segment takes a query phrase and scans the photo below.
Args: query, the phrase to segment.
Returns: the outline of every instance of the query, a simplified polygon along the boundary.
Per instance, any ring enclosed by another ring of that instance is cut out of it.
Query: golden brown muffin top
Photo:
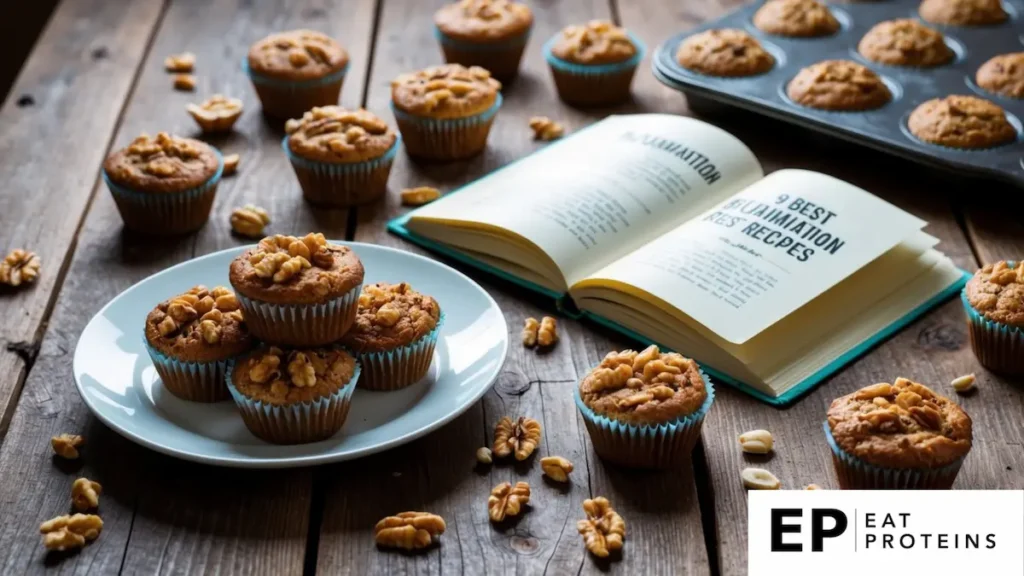
[[[593,20],[583,25],[571,25],[562,29],[551,49],[553,55],[562,60],[578,64],[607,64],[625,62],[637,54],[637,47],[624,29],[604,20]]]
[[[223,360],[244,352],[251,347],[252,340],[244,322],[243,312],[234,293],[227,288],[218,286],[211,290],[200,285],[160,303],[146,317],[145,336],[148,343],[163,354],[185,362],[205,362]]]
[[[958,405],[921,384],[899,377],[894,384],[881,383],[869,386],[833,401],[827,413],[828,425],[837,444],[844,451],[873,465],[889,468],[938,468],[952,463],[966,454],[970,450],[972,442],[972,420]]]
[[[927,142],[958,148],[985,148],[1008,143],[1017,138],[1017,132],[1007,119],[1002,108],[987,100],[972,96],[952,95],[946,97],[929,100],[918,106],[911,114],[908,120],[908,127],[915,136]]]
[[[220,164],[217,155],[212,147],[201,141],[173,136],[161,131],[155,138],[143,133],[127,146],[115,152],[105,160],[104,169],[108,177],[116,184],[141,192],[168,193],[184,191],[202,185],[215,175]]]
[[[707,397],[706,385],[695,362],[677,353],[661,353],[657,346],[652,345],[641,352],[630,350],[608,353],[598,367],[594,368],[580,383],[579,392],[584,404],[596,413],[615,420],[637,425],[665,423],[677,418],[692,414],[699,410]]]
[[[753,18],[754,25],[762,31],[772,34],[791,37],[817,37],[830,35],[839,30],[840,24],[828,8],[816,0],[768,0],[755,14]]]
[[[233,260],[230,265],[229,280],[237,291],[247,297],[275,304],[305,304],[322,303],[342,296],[362,283],[364,274],[363,266],[357,255],[348,247],[328,243],[322,233],[311,233],[301,238],[279,234],[265,238],[253,249],[247,251]]]
[[[879,76],[868,68],[855,62],[844,60],[825,60],[802,69],[787,86],[787,95],[795,102],[801,105],[824,110],[867,110],[879,108],[891,100],[892,94]]]
[[[968,302],[972,307],[989,320],[1003,324],[1024,328],[1024,261],[1017,262],[1014,268],[1006,261],[1000,261],[994,264],[989,264],[978,270],[966,286]]]
[[[448,36],[460,40],[479,43],[498,42],[520,36],[529,29],[533,21],[533,16],[529,7],[524,4],[507,0],[462,0],[446,5],[435,13],[434,21],[439,30]]]
[[[726,77],[736,77],[756,75],[766,72],[774,66],[775,60],[754,37],[744,31],[736,29],[716,29],[705,31],[686,38],[680,45],[675,57],[680,65],[688,69],[708,75]]]
[[[360,162],[382,157],[396,141],[396,135],[382,119],[365,109],[351,110],[335,105],[316,107],[305,113],[301,119],[289,119],[285,125],[285,131],[289,135],[288,144],[290,151],[300,157],[323,162],[346,163]]]
[[[919,15],[926,21],[937,24],[956,25],[988,25],[1004,22],[1008,16],[1003,8],[1000,0],[923,0],[919,8]]]
[[[401,75],[392,81],[392,102],[397,109],[413,115],[434,118],[461,118],[480,114],[493,106],[501,86],[500,82],[492,78],[489,71],[477,66],[465,67],[459,64],[447,64]]]
[[[985,62],[978,70],[976,76],[976,81],[979,86],[991,92],[1015,98],[1024,98],[1024,51],[1006,54],[998,55]]]
[[[250,399],[273,405],[285,405],[313,401],[333,394],[350,382],[355,372],[356,361],[349,353],[337,348],[325,348],[294,350],[284,350],[274,347],[258,350],[247,356],[238,360],[232,373],[232,382],[241,394]]]
[[[386,351],[407,345],[427,335],[436,327],[440,317],[440,309],[437,301],[412,289],[405,282],[398,284],[380,283],[364,286],[359,298],[359,305],[355,323],[343,339],[343,343],[352,350],[358,353]]]
[[[914,19],[907,18],[881,22],[872,27],[857,45],[859,53],[870,60],[885,64],[893,65],[926,67],[944,64],[952,60],[954,53],[946,44],[942,33],[926,26]]]
[[[251,46],[248,55],[248,63],[250,70],[264,76],[288,80],[309,80],[321,78],[344,68],[348,62],[348,55],[345,49],[333,39],[320,32],[303,29],[272,34],[260,40]]]

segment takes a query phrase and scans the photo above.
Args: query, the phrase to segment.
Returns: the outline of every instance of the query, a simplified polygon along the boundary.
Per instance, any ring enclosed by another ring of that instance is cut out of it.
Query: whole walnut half
[[[520,417],[515,421],[506,416],[501,419],[495,426],[494,444],[492,450],[494,455],[500,458],[504,458],[514,453],[516,460],[526,460],[533,453],[540,441],[542,429],[540,423],[532,418]]]
[[[583,537],[586,548],[594,555],[601,558],[608,557],[612,551],[621,550],[625,536],[625,523],[621,516],[613,510],[607,498],[602,497],[588,499],[583,502],[583,507],[588,519],[578,521],[577,526],[578,531]]]
[[[522,506],[528,503],[530,498],[530,486],[525,482],[517,482],[514,486],[507,482],[503,482],[493,489],[488,500],[488,510],[490,519],[494,522],[500,522],[509,517],[517,516],[521,511]]]
[[[374,530],[375,540],[378,546],[392,548],[398,548],[408,550],[415,550],[425,548],[438,541],[440,536],[446,530],[446,524],[440,516],[431,513],[410,511],[387,517],[379,521],[375,526]]]
[[[63,551],[82,547],[87,542],[98,538],[103,527],[103,521],[99,516],[90,514],[76,514],[56,517],[40,524],[40,532],[43,536],[43,544],[49,550]]]

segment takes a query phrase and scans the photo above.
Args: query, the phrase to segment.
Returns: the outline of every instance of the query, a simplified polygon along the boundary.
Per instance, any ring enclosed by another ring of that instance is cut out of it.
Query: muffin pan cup
[[[841,23],[840,32],[821,38],[791,38],[766,33],[753,26],[752,16],[763,3],[753,4],[666,40],[654,53],[652,67],[655,76],[666,85],[696,98],[704,111],[713,112],[710,101],[764,115],[924,164],[965,175],[992,178],[1024,188],[1024,148],[1019,117],[1024,117],[1024,101],[987,92],[974,84],[974,75],[985,61],[999,54],[1023,51],[1019,18],[1024,12],[1023,0],[1003,0],[1011,18],[1002,24],[983,26],[946,26],[923,22],[942,33],[956,56],[949,64],[925,68],[885,65],[870,61],[857,52],[857,44],[873,25],[886,20],[917,17],[918,0],[894,0],[883,2],[828,4]],[[905,123],[911,112],[924,101],[956,94],[982,97],[1002,107],[1019,135],[1014,142],[986,149],[960,149],[923,142],[911,134]],[[802,68],[829,59],[854,60],[879,74],[893,93],[893,99],[879,109],[855,112],[826,111],[801,106],[788,99],[785,88]],[[751,34],[776,58],[776,65],[768,72],[754,76],[729,78],[706,75],[683,68],[674,57],[682,40],[704,30],[735,27]]]
[[[1024,375],[1024,329],[995,322],[987,319],[974,308],[968,301],[966,289],[961,292],[961,299],[967,315],[967,325],[972,349],[979,362],[989,370],[1005,375]]]
[[[960,458],[952,463],[940,468],[888,468],[872,465],[842,450],[835,441],[827,420],[823,424],[825,435],[831,449],[834,467],[841,489],[851,490],[943,490],[951,488],[966,456]]]
[[[381,391],[388,391],[402,389],[419,381],[428,373],[440,330],[446,317],[441,313],[436,325],[432,331],[410,344],[393,350],[381,352],[352,353],[363,367],[363,375],[358,385],[362,389]]]
[[[442,161],[451,161],[469,158],[475,156],[484,150],[492,123],[502,103],[502,95],[498,93],[494,104],[483,112],[473,116],[449,119],[421,117],[399,110],[392,102],[391,107],[408,154],[412,157],[425,160]]]
[[[530,36],[530,27],[521,35],[501,42],[483,43],[475,43],[450,37],[435,27],[435,35],[439,42],[446,63],[468,66],[479,66],[488,70],[493,77],[503,82],[510,82],[517,77],[522,57]]]
[[[236,290],[236,295],[242,308],[247,325],[251,334],[261,341],[271,344],[289,347],[311,347],[328,345],[341,339],[354,323],[358,306],[358,297],[362,287],[358,285],[342,296],[326,302],[314,304],[292,304],[284,305],[265,302],[245,296]]]
[[[276,444],[300,444],[325,440],[336,434],[343,426],[349,411],[353,394],[360,376],[361,368],[357,361],[353,375],[349,382],[330,395],[312,401],[283,405],[277,405],[251,399],[242,394],[233,384],[232,375],[236,364],[233,359],[229,364],[225,378],[226,386],[235,402],[245,425],[254,435],[264,441]]]
[[[334,163],[311,160],[297,156],[290,150],[287,135],[282,141],[282,146],[298,179],[304,198],[313,205],[335,208],[343,208],[367,204],[381,199],[386,193],[389,174],[398,150],[401,138],[397,137],[394,144],[379,158],[353,163]]]
[[[579,107],[615,105],[629,100],[631,85],[637,67],[646,53],[646,48],[643,42],[636,36],[629,34],[630,38],[637,49],[636,54],[624,62],[608,64],[583,65],[560,59],[553,54],[552,50],[558,39],[557,35],[546,42],[543,50],[560,98],[568,104]]]
[[[144,335],[142,340],[156,370],[162,381],[165,388],[175,396],[187,401],[206,403],[213,403],[229,400],[231,396],[224,382],[229,360],[202,362],[185,362],[169,357],[150,345]]]
[[[577,384],[574,391],[574,401],[583,418],[595,451],[604,460],[623,467],[649,469],[667,469],[680,466],[689,459],[693,448],[700,437],[703,422],[714,400],[714,387],[710,379],[701,371],[707,390],[707,397],[699,409],[692,414],[680,417],[668,422],[655,425],[637,425],[621,422],[594,412],[583,402]]]
[[[337,105],[343,83],[349,64],[338,71],[318,79],[289,81],[262,75],[250,69],[247,58],[242,59],[242,68],[251,81],[260,100],[264,114],[271,117],[284,120],[301,117],[306,111],[318,106]]]

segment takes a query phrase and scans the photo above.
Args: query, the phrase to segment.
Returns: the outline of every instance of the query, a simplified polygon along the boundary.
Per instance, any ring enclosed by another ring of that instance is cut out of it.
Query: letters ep
[[[811,549],[814,553],[823,551],[823,543],[825,539],[838,537],[846,531],[848,524],[847,516],[841,510],[828,508],[822,509],[811,509]],[[803,544],[799,542],[784,542],[784,534],[798,534],[803,530],[800,523],[786,522],[792,518],[802,518],[804,510],[797,508],[771,509],[771,552],[803,552]],[[825,518],[833,519],[834,525],[829,529],[824,528]]]

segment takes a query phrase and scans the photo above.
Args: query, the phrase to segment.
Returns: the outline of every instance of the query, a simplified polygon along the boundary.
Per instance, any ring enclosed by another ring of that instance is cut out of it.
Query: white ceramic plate
[[[123,292],[103,308],[85,327],[75,351],[73,370],[78,390],[90,410],[109,427],[139,444],[176,457],[217,465],[254,468],[275,468],[320,464],[360,457],[406,443],[439,428],[469,408],[492,386],[506,357],[508,345],[507,329],[503,314],[490,296],[471,279],[443,264],[412,254],[375,245],[337,242],[350,245],[360,257],[366,270],[365,282],[408,282],[417,290],[435,297],[446,315],[431,368],[425,379],[403,390],[392,392],[356,391],[346,424],[336,436],[321,442],[291,446],[270,445],[256,438],[246,429],[231,400],[211,405],[182,401],[165,390],[145,350],[142,336],[145,316],[158,303],[197,284],[228,286],[228,263],[248,247],[230,249],[188,261],[151,276]]]

